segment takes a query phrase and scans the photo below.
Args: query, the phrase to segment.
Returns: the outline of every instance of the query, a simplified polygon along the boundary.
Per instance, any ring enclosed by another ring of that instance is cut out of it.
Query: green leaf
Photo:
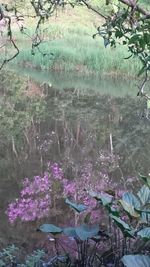
[[[150,203],[150,190],[148,186],[145,185],[143,186],[142,187],[137,194],[141,201],[142,205],[144,205],[144,206],[149,203]]]
[[[56,226],[52,224],[44,224],[40,226],[38,230],[45,233],[50,233],[55,235],[56,234],[62,233],[63,229]]]
[[[117,209],[110,205],[109,207],[108,205],[108,209],[109,213],[110,213],[115,216],[118,217],[119,217],[119,211]]]
[[[150,43],[150,34],[148,33],[144,33],[144,39],[147,44]]]
[[[150,240],[150,227],[147,227],[143,229],[138,232],[137,235],[139,236],[146,241]]]
[[[149,256],[141,255],[125,255],[125,257],[124,255],[122,259],[121,259],[123,263],[126,267],[149,267],[150,265],[150,258]]]
[[[97,236],[97,235],[99,231],[99,225],[89,226],[86,224],[84,224],[78,227],[67,227],[63,229],[63,233],[68,236],[70,236],[74,238],[78,238],[77,237],[81,240],[84,241],[95,236]]]
[[[150,186],[150,177],[147,177],[140,174],[140,177],[149,188]]]
[[[143,222],[148,223],[150,223],[150,210],[145,210],[141,212],[141,217]]]
[[[132,35],[129,41],[129,44],[134,44],[138,41],[140,40],[141,36],[141,34],[135,34],[133,35]]]
[[[111,217],[120,229],[125,236],[134,237],[134,233],[132,228],[125,222],[121,219],[111,214],[109,216]]]
[[[76,233],[79,238],[83,241],[87,240],[88,239],[98,235],[99,229],[99,225],[87,226],[89,225],[84,224],[76,228]]]
[[[116,38],[121,38],[123,36],[123,32],[119,30],[116,30],[115,35]]]
[[[72,208],[79,213],[84,211],[87,210],[87,206],[86,206],[83,204],[77,204],[72,202],[67,198],[65,201],[66,205],[67,204]]]
[[[140,202],[135,196],[135,195],[129,192],[125,192],[123,195],[122,200],[126,202],[132,206],[136,209],[138,209],[136,210],[140,209],[140,205],[141,207]]]
[[[128,231],[132,230],[128,224],[121,219],[111,214],[110,213],[110,217],[116,222],[119,227],[120,228],[124,230],[130,230]]]
[[[91,190],[92,191],[89,191],[90,196],[101,202],[103,206],[106,206],[112,203],[112,201],[113,197],[111,195],[104,193],[97,193]]]
[[[74,227],[67,227],[63,229],[63,233],[68,236],[71,237],[76,238],[77,236],[76,232],[76,228]]]
[[[127,202],[123,200],[119,200],[119,201],[121,204],[124,210],[131,216],[135,218],[136,218],[140,217],[139,213],[136,212],[133,206],[128,203]]]

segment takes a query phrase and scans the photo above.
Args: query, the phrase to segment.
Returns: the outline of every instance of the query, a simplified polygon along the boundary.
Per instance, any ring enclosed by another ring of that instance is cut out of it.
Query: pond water
[[[42,110],[38,119],[33,116],[32,121],[32,125],[26,128],[27,131],[20,131],[16,138],[17,148],[12,147],[12,145],[5,144],[5,137],[3,136],[1,147],[0,160],[0,212],[1,216],[0,227],[0,246],[2,247],[14,243],[28,253],[33,249],[43,245],[46,240],[46,236],[41,240],[41,236],[35,232],[36,227],[43,222],[63,223],[64,219],[63,212],[54,212],[50,217],[43,220],[31,223],[22,223],[19,221],[11,226],[5,213],[8,203],[18,197],[19,191],[21,187],[21,180],[25,177],[31,178],[35,175],[43,173],[46,168],[46,164],[49,160],[60,163],[63,166],[66,176],[73,180],[75,176],[80,176],[81,171],[87,163],[92,164],[94,176],[97,171],[105,171],[116,186],[121,189],[125,187],[131,189],[135,190],[135,183],[137,183],[139,173],[146,174],[150,173],[150,144],[149,140],[150,124],[146,100],[136,97],[136,88],[135,83],[127,80],[121,80],[108,78],[102,79],[95,76],[85,77],[77,75],[60,73],[52,73],[23,69],[18,72],[22,76],[27,75],[29,83],[38,87],[37,83],[39,83],[45,98],[41,97],[39,106],[37,99],[36,108]],[[110,154],[117,160],[117,164],[113,165],[109,160]],[[102,162],[100,158],[104,157],[106,160]],[[59,203],[60,210],[63,204]]]

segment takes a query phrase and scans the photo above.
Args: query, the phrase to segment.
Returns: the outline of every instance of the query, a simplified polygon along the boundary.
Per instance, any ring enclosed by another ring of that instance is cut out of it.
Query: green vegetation
[[[32,41],[27,36],[33,36],[35,30],[31,26],[35,22],[30,20],[28,23],[27,30],[24,31],[25,35],[22,40],[24,44],[21,52],[17,58],[16,62],[24,66],[32,67],[34,68],[58,71],[73,71],[87,74],[92,73],[97,73],[101,76],[106,75],[128,76],[132,77],[137,75],[142,65],[135,56],[134,58],[126,60],[123,58],[128,58],[130,54],[129,53],[127,47],[121,46],[118,45],[116,49],[109,47],[105,48],[103,38],[99,36],[93,39],[93,35],[97,32],[97,27],[103,24],[104,20],[99,16],[94,13],[91,16],[91,11],[83,6],[73,8],[68,8],[58,11],[56,17],[52,16],[49,20],[43,27],[44,31],[44,38],[45,40],[38,48],[31,52]],[[104,12],[112,12],[114,6],[106,6],[104,1],[90,1],[93,5]],[[142,1],[143,4],[148,4],[144,1]],[[29,46],[26,46],[27,42]]]
[[[49,235],[49,248],[51,248],[51,255],[46,255],[43,250],[37,250],[33,252],[31,256],[27,256],[24,264],[19,264],[18,258],[16,253],[18,250],[15,246],[11,246],[3,250],[0,254],[0,267],[9,266],[10,262],[15,267],[31,267],[42,266],[65,267],[100,267],[105,266],[124,267],[122,266],[130,267],[135,266],[146,267],[150,267],[150,259],[149,252],[150,242],[150,176],[146,177],[140,176],[140,179],[146,183],[140,187],[136,195],[129,191],[119,192],[116,190],[96,191],[84,189],[86,193],[86,205],[80,203],[85,201],[81,190],[77,203],[73,202],[68,199],[64,200],[68,207],[65,217],[69,214],[70,221],[67,226],[60,226],[50,223],[38,224],[37,231]],[[55,162],[55,167],[52,172],[55,173],[55,182],[59,180],[63,179],[62,169]],[[36,184],[30,181],[24,186],[29,190],[25,195],[28,196],[30,189],[33,193],[33,188],[38,190],[39,178]],[[15,211],[11,213],[14,217],[16,209],[22,209],[25,203],[18,207],[11,205],[11,210]],[[95,218],[97,220],[93,222],[92,212],[99,212]],[[45,187],[41,192],[43,192],[48,189]],[[48,194],[54,193],[53,190]],[[23,221],[23,217],[19,218]],[[21,213],[16,213],[22,216]],[[30,205],[31,209],[34,207]]]
[[[134,265],[137,266],[148,267],[150,264],[150,259],[148,251],[150,238],[150,229],[149,225],[150,213],[149,205],[150,189],[148,185],[143,185],[138,192],[137,196],[128,191],[129,192],[124,192],[122,196],[119,196],[117,192],[113,191],[109,192],[95,192],[91,191],[87,193],[97,201],[97,208],[102,208],[106,213],[107,219],[101,215],[101,220],[96,223],[98,224],[91,224],[91,213],[85,212],[86,208],[88,211],[88,206],[73,203],[66,201],[66,204],[77,213],[83,223],[70,227],[70,226],[61,228],[51,224],[44,224],[40,226],[38,230],[44,233],[51,234],[55,240],[55,245],[60,246],[58,239],[62,233],[73,240],[69,242],[75,242],[77,248],[75,266],[79,267],[83,266],[87,267],[108,266],[115,266],[119,267],[122,266],[121,261],[123,262],[125,266],[130,267]],[[68,254],[64,255],[66,257],[65,266],[72,266],[73,255]],[[108,227],[102,228],[102,223],[107,223]],[[61,247],[59,251],[57,246],[56,251],[64,252]],[[58,265],[55,266],[60,266],[58,260]]]
[[[57,90],[54,85],[45,83],[39,85],[29,79],[21,79],[7,72],[1,72],[0,79],[0,117],[1,121],[0,134],[0,150],[1,184],[6,190],[2,191],[0,202],[0,210],[2,209],[2,219],[4,223],[1,233],[7,234],[6,240],[25,248],[25,253],[29,253],[33,247],[40,248],[27,258],[25,264],[21,265],[17,259],[18,249],[14,246],[10,246],[0,252],[0,266],[33,267],[41,266],[74,267],[94,267],[101,266],[130,267],[135,266],[150,267],[150,185],[149,162],[150,98],[144,91],[150,68],[150,13],[139,9],[135,2],[126,0],[112,0],[115,5],[119,1],[121,8],[111,5],[109,0],[96,1],[92,2],[106,17],[105,22],[96,15],[91,16],[91,12],[81,6],[76,7],[80,3],[75,1],[74,9],[68,7],[62,10],[64,2],[42,1],[32,0],[30,4],[35,10],[30,11],[36,21],[28,18],[26,28],[22,28],[20,33],[11,23],[13,8],[10,14],[8,9],[0,5],[0,22],[4,17],[9,21],[6,35],[2,39],[0,47],[5,53],[1,56],[2,66],[10,60],[18,66],[26,66],[30,69],[37,68],[41,70],[65,71],[70,79],[68,72],[78,72],[82,74],[93,74],[122,77],[132,77],[137,74],[144,76],[138,94],[144,98],[135,99],[128,96],[126,98],[114,97],[110,94],[106,95],[109,90],[104,90],[105,94],[100,95],[98,91],[93,93],[91,83],[88,92],[80,94],[79,87],[62,90]],[[41,238],[42,234],[38,232],[42,232],[53,235],[48,240],[49,250],[47,260],[40,246],[46,248],[45,241],[42,245]],[[9,215],[9,221],[16,224],[15,229],[5,224],[6,218],[3,213],[6,205],[10,204],[5,214]],[[22,177],[21,172],[25,174],[27,178],[23,181],[23,189],[19,190],[20,184],[18,177]],[[40,245],[31,233],[36,228],[41,241]],[[56,6],[57,12],[57,18],[51,16],[51,9]],[[48,164],[49,170],[43,173],[46,163],[50,156]],[[22,234],[17,242],[18,225]],[[146,9],[148,1],[139,1]],[[29,221],[35,223],[30,225],[33,229],[26,227]],[[48,221],[43,224],[42,218],[48,217]],[[145,176],[137,175],[138,172],[148,174]],[[62,197],[69,208],[62,204]],[[30,173],[36,173],[32,181]],[[140,190],[136,191],[138,182],[140,183]],[[20,195],[16,200],[17,190],[20,191]],[[34,243],[31,249],[29,238]],[[121,5],[126,1],[126,9]],[[15,179],[14,188],[10,185]],[[61,162],[60,169],[56,162]],[[13,233],[9,240],[9,232]],[[5,247],[2,239],[1,247]],[[23,221],[19,224],[18,217]],[[63,247],[63,241],[67,241]],[[40,174],[37,176],[38,169]],[[121,86],[119,81],[119,90]]]
[[[1,46],[2,50],[6,45],[9,52],[10,61],[16,57],[16,63],[21,65],[45,70],[78,72],[87,74],[92,73],[98,73],[100,76],[105,75],[135,77],[138,73],[142,74],[146,72],[149,65],[148,61],[149,39],[149,24],[148,17],[144,18],[144,24],[142,15],[149,14],[147,10],[149,7],[147,0],[139,0],[138,4],[142,6],[145,10],[136,6],[132,3],[120,0],[104,1],[92,0],[87,2],[83,1],[67,3],[69,5],[64,5],[64,3],[42,2],[40,6],[35,0],[30,3],[27,1],[25,8],[30,18],[24,17],[25,23],[20,32],[25,34],[20,36],[17,31],[17,27],[13,25],[10,29],[11,34],[7,33],[10,38],[10,42]],[[19,14],[24,13],[23,6],[18,0],[15,9],[20,10]],[[1,59],[4,64],[9,60],[5,58],[5,52]],[[5,19],[5,9],[1,8],[0,11]],[[13,42],[12,36],[15,36],[16,48]]]
[[[61,12],[56,19],[54,18],[50,19],[49,22],[50,26],[48,28],[48,24],[44,25],[45,30],[45,37],[46,41],[39,46],[40,50],[45,56],[40,53],[38,49],[35,49],[35,54],[31,53],[31,40],[26,35],[22,36],[23,48],[16,60],[17,64],[34,68],[58,71],[73,71],[87,74],[92,73],[98,73],[101,77],[102,75],[134,76],[137,74],[141,66],[141,65],[136,58],[131,60],[124,60],[130,55],[125,47],[118,46],[117,49],[109,47],[105,48],[103,39],[99,37],[93,39],[93,35],[96,33],[96,29],[102,21],[97,18],[94,14],[91,21],[89,11],[83,7],[79,7],[74,10],[70,9]],[[32,36],[33,35],[33,31],[30,26],[30,30],[25,30],[25,34]],[[27,42],[29,46],[26,46]]]
[[[29,66],[40,69],[52,70],[61,71],[63,70],[68,71],[76,71],[82,73],[93,73],[97,72],[100,76],[104,75],[123,75],[134,76],[140,70],[140,66],[135,57],[135,60],[129,60],[131,61],[123,60],[129,55],[126,49],[119,47],[115,49],[109,47],[105,48],[102,40],[99,38],[93,40],[92,34],[88,33],[88,28],[72,28],[64,29],[58,28],[54,31],[57,36],[56,40],[48,41],[41,45],[40,49],[46,53],[46,56],[42,56],[40,52],[36,51],[34,55],[31,54],[31,48],[24,49],[17,58],[17,62],[25,66]],[[61,32],[61,37],[59,37],[59,32]]]
[[[105,75],[131,76],[135,76],[140,69],[140,65],[136,59],[129,60],[123,59],[129,56],[128,51],[120,46],[116,49],[110,48],[112,47],[105,48],[103,40],[99,37],[93,39],[92,36],[97,30],[90,24],[85,26],[81,24],[77,25],[64,24],[60,23],[57,24],[57,18],[56,21],[52,23],[50,28],[46,34],[48,40],[41,44],[40,50],[47,55],[42,56],[40,52],[36,50],[34,55],[32,55],[31,50],[31,46],[24,48],[17,58],[16,62],[24,66],[28,66],[40,69],[59,71],[65,70],[66,71],[71,71],[83,73],[98,73],[100,76]],[[24,40],[25,44],[27,41]],[[63,22],[63,18],[61,21]]]

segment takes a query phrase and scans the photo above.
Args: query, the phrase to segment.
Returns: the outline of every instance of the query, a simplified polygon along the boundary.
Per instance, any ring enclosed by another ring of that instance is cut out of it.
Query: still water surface
[[[20,146],[20,161],[13,155],[12,157],[7,155],[12,155],[11,150],[1,155],[0,162],[1,173],[0,182],[0,212],[1,216],[0,227],[0,243],[1,247],[13,243],[21,247],[28,252],[35,248],[41,246],[41,237],[35,231],[36,227],[43,222],[24,223],[18,222],[12,226],[9,223],[5,213],[8,203],[18,197],[22,179],[26,176],[30,178],[41,173],[45,170],[47,161],[60,162],[65,166],[67,175],[73,179],[75,174],[81,170],[83,165],[88,161],[94,166],[100,153],[107,155],[113,154],[118,156],[118,167],[105,166],[109,168],[108,173],[111,179],[121,188],[126,187],[135,190],[134,186],[139,173],[148,174],[150,170],[150,123],[148,116],[147,104],[145,100],[136,98],[136,88],[135,83],[125,80],[112,79],[110,78],[100,79],[95,76],[85,77],[77,75],[60,73],[52,73],[37,71],[30,72],[26,69],[19,71],[19,75],[25,76],[26,74],[31,83],[38,82],[46,95],[44,104],[45,114],[40,118],[38,123],[35,121],[30,133],[28,144],[24,142]],[[50,214],[50,218],[45,219],[44,222],[63,223],[64,216],[61,212],[60,214]]]

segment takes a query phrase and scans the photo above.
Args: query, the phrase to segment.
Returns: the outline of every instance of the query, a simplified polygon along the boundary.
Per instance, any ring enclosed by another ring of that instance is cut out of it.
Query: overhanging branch
[[[119,0],[120,2],[128,6],[129,7],[133,8],[135,10],[133,11],[137,11],[144,16],[140,19],[143,19],[141,20],[148,19],[150,18],[150,11],[145,10],[142,6],[141,8],[141,5],[137,4],[137,1],[133,0]]]
[[[80,1],[83,2],[85,6],[89,9],[93,11],[100,16],[105,19],[108,19],[106,18],[108,17],[103,14],[98,10],[89,4],[84,0]]]

